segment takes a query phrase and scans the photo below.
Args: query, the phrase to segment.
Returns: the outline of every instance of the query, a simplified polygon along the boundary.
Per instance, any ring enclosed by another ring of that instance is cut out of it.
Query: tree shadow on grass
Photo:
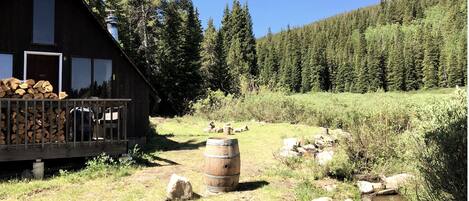
[[[161,134],[157,133],[155,125],[151,125],[150,132],[149,130],[147,144],[143,147],[143,151],[147,153],[152,153],[156,151],[162,151],[185,150],[190,150],[197,149],[200,147],[205,146],[206,142],[207,141],[198,142],[197,140],[193,139],[188,140],[184,142],[178,142],[171,139],[169,139],[175,136],[173,133],[163,134]]]
[[[269,182],[262,180],[263,181],[259,181],[243,182],[239,183],[238,188],[237,187],[236,191],[252,191],[263,187],[264,186],[269,185]]]

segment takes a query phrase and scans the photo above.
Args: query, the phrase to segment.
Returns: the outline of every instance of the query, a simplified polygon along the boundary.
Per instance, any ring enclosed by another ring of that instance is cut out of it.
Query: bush
[[[327,174],[332,177],[342,180],[351,180],[355,169],[355,166],[350,159],[344,149],[337,149],[332,160],[327,164]]]
[[[467,200],[467,103],[464,91],[459,91],[458,97],[449,101],[442,102],[440,104],[426,108],[422,113],[421,119],[423,134],[423,141],[419,147],[421,151],[419,155],[420,164],[419,168],[425,181],[425,195],[420,197],[424,200]]]

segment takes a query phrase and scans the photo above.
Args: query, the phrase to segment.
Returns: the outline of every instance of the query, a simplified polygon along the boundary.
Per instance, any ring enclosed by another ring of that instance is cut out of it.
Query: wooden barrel
[[[218,138],[209,138],[206,143],[205,158],[205,182],[207,189],[211,192],[228,192],[236,189],[239,182],[240,170],[240,156],[238,144],[238,139]]]

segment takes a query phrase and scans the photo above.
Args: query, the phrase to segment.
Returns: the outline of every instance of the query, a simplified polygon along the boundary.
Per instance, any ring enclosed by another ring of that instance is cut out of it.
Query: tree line
[[[384,0],[378,5],[356,10],[351,12],[332,17],[300,28],[288,28],[277,34],[271,33],[259,40],[257,45],[259,65],[259,83],[274,88],[281,88],[295,92],[321,91],[344,92],[367,92],[380,90],[391,91],[406,91],[426,88],[462,86],[466,85],[467,45],[467,5],[465,0]]]
[[[238,94],[262,85],[275,90],[280,89],[295,92],[323,91],[340,92],[366,92],[380,90],[415,90],[424,88],[449,87],[466,85],[467,25],[466,21],[467,7],[465,0],[383,0],[379,5],[367,7],[322,20],[303,27],[293,28],[288,27],[275,35],[269,30],[267,36],[256,40],[252,30],[253,25],[248,5],[234,0],[231,7],[225,6],[220,29],[215,28],[213,20],[209,20],[206,30],[202,30],[199,14],[191,0],[86,0],[95,14],[104,20],[109,10],[113,10],[118,17],[119,43],[159,91],[162,101],[157,109],[160,114],[184,114],[189,111],[191,103],[205,94],[209,90],[220,90],[228,94]]]

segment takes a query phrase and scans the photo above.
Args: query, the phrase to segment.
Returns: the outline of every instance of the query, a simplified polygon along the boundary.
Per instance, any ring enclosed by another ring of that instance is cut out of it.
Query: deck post
[[[44,176],[44,161],[43,163],[41,159],[37,159],[35,160],[37,161],[33,162],[33,168],[32,172],[35,179],[40,180],[42,180]]]

